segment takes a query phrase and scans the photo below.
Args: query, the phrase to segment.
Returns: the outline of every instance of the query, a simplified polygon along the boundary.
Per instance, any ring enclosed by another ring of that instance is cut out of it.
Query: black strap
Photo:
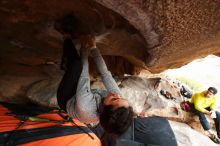
[[[132,123],[132,140],[135,141],[134,129],[135,127],[134,128],[135,124],[135,118],[133,118]]]
[[[57,137],[83,133],[85,132],[89,133],[93,132],[87,127],[83,126],[52,126],[54,127],[39,128],[35,129],[19,130],[13,131],[13,137],[11,137],[9,141],[6,141],[7,137],[10,135],[11,131],[9,132],[1,132],[0,135],[0,145],[9,146],[15,146],[35,141],[40,140]]]
[[[31,105],[33,104],[28,105],[20,104],[8,103],[4,102],[0,102],[0,106],[1,105],[8,109],[12,113],[17,116],[35,116],[46,113],[50,113],[53,109],[58,109],[56,108],[52,108],[44,107],[37,105]]]
[[[95,97],[96,105],[96,107],[99,114],[101,112],[99,106],[100,102],[99,104],[97,97]]]

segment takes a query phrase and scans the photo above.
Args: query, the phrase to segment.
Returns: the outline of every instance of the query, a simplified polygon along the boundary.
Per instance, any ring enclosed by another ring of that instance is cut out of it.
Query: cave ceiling
[[[116,74],[137,74],[140,69],[146,69],[153,73],[158,73],[167,69],[180,67],[198,58],[204,57],[210,54],[220,55],[220,1],[216,0],[185,0],[181,1],[161,0],[83,0],[64,0],[60,1],[54,0],[0,0],[0,44],[0,61],[1,67],[10,68],[9,66],[19,65],[38,66],[50,62],[59,64],[62,51],[62,41],[63,25],[67,23],[71,30],[71,34],[73,39],[76,44],[78,43],[78,38],[83,35],[92,34],[97,36],[97,45],[105,57],[107,63],[111,71]],[[64,19],[73,17],[74,21]]]

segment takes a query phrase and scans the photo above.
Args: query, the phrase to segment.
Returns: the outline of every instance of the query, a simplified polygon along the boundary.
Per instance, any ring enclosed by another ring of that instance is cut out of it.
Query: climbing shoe
[[[209,137],[212,141],[218,144],[220,144],[220,140],[215,134],[211,134]]]

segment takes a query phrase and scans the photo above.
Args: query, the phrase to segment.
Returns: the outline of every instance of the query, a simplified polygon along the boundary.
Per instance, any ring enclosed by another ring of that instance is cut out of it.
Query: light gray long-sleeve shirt
[[[108,92],[116,93],[120,95],[121,97],[121,93],[119,88],[117,84],[108,70],[106,65],[98,49],[91,49],[91,55],[93,58],[97,68],[101,76],[103,82],[107,90],[91,90],[90,86],[89,69],[89,65],[88,60],[89,52],[90,50],[86,49],[81,49],[81,54],[82,66],[83,66],[81,75],[79,79],[77,88],[76,95],[70,99],[67,103],[67,110],[68,114],[72,117],[75,117],[82,122],[87,124],[92,123],[97,123],[99,120],[99,115],[98,110],[101,100],[107,96]]]

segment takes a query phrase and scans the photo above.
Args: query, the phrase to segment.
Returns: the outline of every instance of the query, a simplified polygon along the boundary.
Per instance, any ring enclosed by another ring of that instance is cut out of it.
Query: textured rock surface
[[[150,48],[151,47],[156,45],[158,46],[150,50],[151,59],[148,59],[147,64],[153,71],[158,71],[162,70],[167,67],[169,68],[176,67],[181,64],[183,64],[196,57],[201,57],[208,53],[215,53],[219,52],[220,34],[219,36],[220,24],[220,5],[219,1],[211,1],[199,0],[191,1],[193,0],[177,1],[166,0],[164,1],[155,1],[151,0],[139,1],[132,0],[126,1],[121,0],[117,1],[105,0],[95,0],[107,7],[117,12],[127,19],[131,24],[137,28],[144,37]],[[154,40],[158,37],[155,35],[155,31],[159,37],[159,42]],[[188,59],[187,59],[183,56],[188,56]]]
[[[172,121],[169,121],[170,124],[172,129],[173,129],[175,135],[179,146],[217,146],[217,144],[213,143],[208,137],[190,128],[189,126],[185,124]]]
[[[219,54],[220,38],[220,2],[216,0],[193,0],[175,1],[167,0],[163,1],[145,0],[130,0],[126,1],[122,0],[81,0],[47,1],[42,0],[34,1],[30,1],[26,0],[22,1],[16,0],[14,1],[4,0],[0,2],[0,33],[2,37],[0,38],[1,48],[0,63],[12,63],[25,64],[34,66],[43,64],[48,61],[60,62],[62,39],[61,31],[58,22],[68,14],[73,14],[76,19],[73,24],[73,29],[72,36],[75,38],[80,35],[91,33],[96,34],[100,38],[98,45],[104,55],[108,55],[107,60],[112,72],[119,74],[127,73],[136,74],[141,67],[153,72],[159,72],[169,68],[173,68],[181,66],[196,58],[203,57],[211,53]]]

